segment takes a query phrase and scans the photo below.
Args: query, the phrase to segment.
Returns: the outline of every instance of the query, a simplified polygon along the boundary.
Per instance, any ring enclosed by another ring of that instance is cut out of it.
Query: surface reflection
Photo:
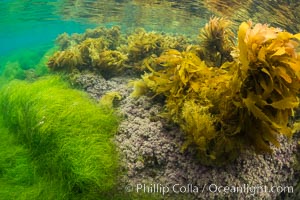
[[[130,0],[100,0],[80,0],[74,1],[66,0],[56,5],[58,14],[65,19],[75,19],[84,20],[93,23],[105,23],[120,24],[127,28],[140,27],[153,30],[164,31],[192,33],[196,33],[194,29],[202,26],[213,15],[227,18],[233,21],[236,29],[239,23],[251,19],[256,22],[267,23],[287,30],[293,32],[297,32],[300,30],[299,26],[300,18],[300,1],[290,0],[264,0],[260,1],[254,0],[247,0],[243,1],[233,0],[189,0],[185,1],[181,0]]]
[[[60,1],[56,0],[43,1],[33,0],[26,0],[22,1],[10,0],[9,3],[0,3],[0,9],[2,10],[0,22],[7,21],[36,21],[59,20],[74,21],[87,24],[106,25],[121,25],[123,28],[131,30],[137,27],[142,27],[148,30],[194,34],[198,34],[198,29],[204,25],[211,16],[223,17],[232,20],[235,28],[243,21],[251,19],[255,22],[265,23],[285,29],[292,32],[299,32],[300,28],[300,2],[295,0],[246,0],[244,1],[234,0],[154,0],[64,0]]]

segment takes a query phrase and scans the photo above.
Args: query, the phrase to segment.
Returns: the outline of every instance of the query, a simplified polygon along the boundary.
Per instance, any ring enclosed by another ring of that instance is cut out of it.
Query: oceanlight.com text
[[[241,186],[225,185],[209,184],[205,184],[201,186],[190,184],[183,185],[177,184],[170,185],[156,184],[144,184],[140,183],[142,184],[137,184],[133,186],[126,186],[125,189],[127,192],[146,193],[159,193],[163,195],[170,193],[180,194],[187,193],[203,193],[207,192],[212,193],[245,193],[249,194],[253,196],[259,193],[293,193],[293,186],[261,186],[259,185],[253,186],[246,184],[242,184]]]

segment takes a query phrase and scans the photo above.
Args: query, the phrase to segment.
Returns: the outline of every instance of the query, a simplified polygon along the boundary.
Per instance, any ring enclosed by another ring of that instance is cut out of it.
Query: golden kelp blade
[[[240,24],[238,35],[238,44],[235,50],[233,62],[225,62],[219,67],[209,66],[205,63],[211,63],[199,58],[199,54],[190,47],[188,51],[168,50],[156,59],[155,66],[151,66],[151,72],[144,75],[143,80],[146,86],[155,93],[165,95],[168,115],[174,122],[179,124],[181,129],[186,133],[186,139],[185,147],[191,146],[197,149],[199,158],[204,164],[215,165],[221,165],[235,158],[242,149],[254,147],[257,152],[271,152],[270,143],[279,146],[277,139],[278,133],[289,137],[293,134],[288,126],[289,118],[299,103],[298,95],[300,87],[300,61],[296,49],[298,45],[299,34],[294,35],[266,25],[258,24],[252,26],[251,22]]]

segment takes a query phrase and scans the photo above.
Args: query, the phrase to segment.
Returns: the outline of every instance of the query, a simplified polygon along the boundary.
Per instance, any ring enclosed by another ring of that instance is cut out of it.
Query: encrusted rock
[[[123,114],[124,118],[115,137],[115,141],[121,154],[121,159],[125,174],[121,184],[126,184],[132,186],[133,192],[137,192],[136,188],[138,184],[145,184],[148,188],[158,183],[160,187],[167,186],[170,190],[167,194],[164,194],[163,199],[173,199],[180,196],[180,199],[209,199],[213,198],[218,199],[274,199],[281,193],[277,192],[266,192],[258,188],[259,187],[270,189],[274,186],[279,187],[292,186],[295,184],[293,167],[296,148],[296,141],[289,141],[283,137],[279,137],[281,146],[278,148],[271,147],[275,152],[271,155],[257,155],[250,149],[244,151],[236,161],[223,167],[210,167],[201,165],[197,160],[194,152],[190,148],[183,152],[181,148],[184,141],[184,134],[175,126],[171,126],[163,119],[158,115],[164,109],[160,103],[154,103],[149,97],[143,97],[136,99],[130,97],[132,89],[127,86],[130,78],[122,77],[118,77],[108,80],[106,80],[99,76],[90,74],[82,74],[76,81],[81,84],[86,91],[93,97],[97,99],[109,91],[117,91],[123,96],[118,109]],[[199,189],[198,192],[188,191],[177,193],[171,190],[173,186],[178,190],[180,185],[187,190],[190,186],[195,186]],[[239,187],[241,191],[229,192],[224,190],[224,186],[235,187]],[[215,192],[216,187],[221,188],[220,192]]]

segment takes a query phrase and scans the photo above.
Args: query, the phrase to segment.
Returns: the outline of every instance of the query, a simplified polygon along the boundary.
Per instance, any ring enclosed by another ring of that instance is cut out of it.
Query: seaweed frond
[[[251,22],[241,24],[238,33],[238,45],[232,54],[234,60],[230,62],[225,62],[219,67],[209,67],[206,62],[197,56],[197,52],[189,48],[182,52],[172,49],[165,51],[150,64],[145,63],[150,72],[144,74],[142,78],[146,86],[157,95],[160,94],[166,97],[165,105],[170,119],[179,125],[186,134],[186,146],[192,146],[198,150],[200,159],[204,164],[215,165],[222,165],[236,158],[242,149],[254,147],[257,152],[272,152],[270,145],[280,146],[276,136],[282,134],[288,137],[292,137],[292,131],[288,125],[289,117],[293,115],[293,109],[299,106],[298,94],[300,87],[300,58],[297,49],[299,42],[300,34],[292,34],[267,25],[257,24],[253,27]]]
[[[233,49],[234,45],[234,34],[230,28],[231,23],[229,20],[222,18],[212,17],[206,25],[200,31],[199,37],[201,50],[200,55],[201,59],[205,60],[208,66],[219,67],[224,63],[228,61],[233,61],[233,60],[230,54]]]

